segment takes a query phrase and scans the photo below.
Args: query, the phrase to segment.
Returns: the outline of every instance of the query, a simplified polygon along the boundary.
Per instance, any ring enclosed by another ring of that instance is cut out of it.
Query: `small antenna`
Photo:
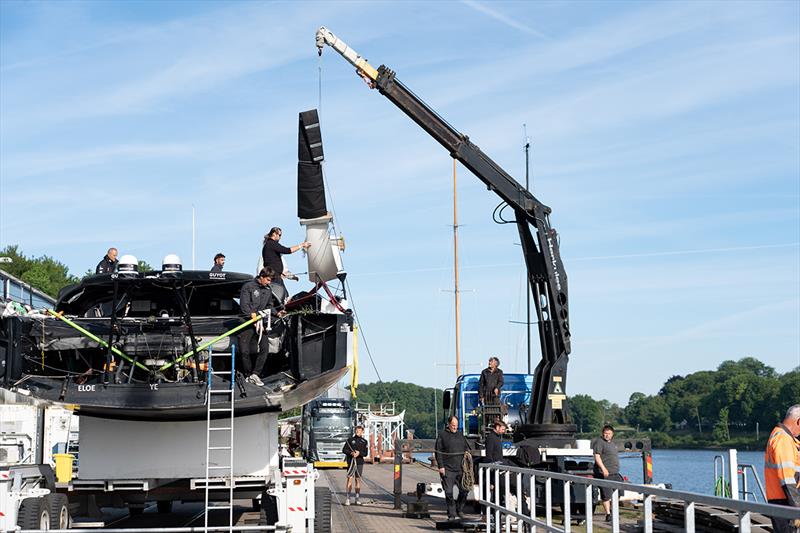
[[[196,270],[196,260],[195,262],[196,256],[196,224],[195,207],[192,203],[192,248],[191,246],[192,252],[192,270]]]

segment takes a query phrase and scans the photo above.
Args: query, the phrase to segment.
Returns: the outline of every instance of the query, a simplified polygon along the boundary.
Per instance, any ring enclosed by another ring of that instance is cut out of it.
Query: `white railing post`
[[[536,494],[535,479],[535,475],[531,475],[530,478],[530,515],[532,520],[536,520]],[[532,533],[537,533],[537,526],[534,525],[532,529]]]
[[[612,533],[619,533],[619,490],[615,488],[612,493]]]
[[[685,529],[686,533],[695,533],[695,517],[694,513],[695,509],[695,503],[688,500],[685,504]]]
[[[491,468],[485,468],[484,471],[485,478],[486,494],[485,501],[488,503],[492,502],[492,498],[491,477]],[[491,514],[492,509],[487,504],[484,508],[486,523],[486,531],[490,532]]]
[[[593,527],[593,514],[594,510],[593,493],[593,487],[590,483],[585,486],[585,504],[586,526],[586,533],[592,533]]]
[[[738,464],[737,449],[729,449],[729,472],[730,486],[731,498],[737,500],[739,499],[739,487]]]
[[[744,512],[739,514],[739,533],[751,533],[751,512]]]
[[[653,509],[652,511],[653,503],[653,495],[646,495],[644,502],[644,533],[653,533]]]
[[[510,499],[511,495],[510,486],[510,478],[511,472],[507,471],[505,472],[504,495],[504,505],[503,503],[504,510],[511,510],[512,508],[510,504],[511,500]],[[511,515],[505,512],[505,529],[506,533],[511,533]]]
[[[495,500],[494,502],[497,507],[495,510],[495,532],[500,533],[500,512],[499,508],[500,504],[500,484],[499,480],[500,474],[500,470],[498,467],[495,471],[495,481],[494,492]]]
[[[563,524],[565,533],[571,532],[571,493],[570,495],[571,481],[564,481],[563,498],[564,502],[563,505]]]
[[[548,526],[552,526],[552,478],[547,477],[545,481],[545,502],[546,524]]]

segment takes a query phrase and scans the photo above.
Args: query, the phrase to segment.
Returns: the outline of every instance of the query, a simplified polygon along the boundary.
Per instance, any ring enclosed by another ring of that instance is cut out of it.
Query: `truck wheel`
[[[266,491],[262,493],[260,512],[260,519],[261,525],[275,525],[279,519],[277,504],[277,497],[267,494]]]
[[[315,533],[329,533],[332,531],[331,510],[331,492],[329,488],[325,487],[314,487],[315,505],[314,528]]]
[[[17,525],[24,529],[37,529],[46,530],[50,529],[50,517],[48,509],[44,504],[44,499],[40,497],[34,498],[27,498],[21,501],[18,513]]]
[[[65,529],[69,528],[70,521],[70,517],[68,499],[66,495],[59,493],[52,493],[45,497],[45,505],[49,512],[49,524],[52,529]]]
[[[164,514],[168,514],[172,512],[173,502],[172,500],[157,500],[157,509],[158,513]]]

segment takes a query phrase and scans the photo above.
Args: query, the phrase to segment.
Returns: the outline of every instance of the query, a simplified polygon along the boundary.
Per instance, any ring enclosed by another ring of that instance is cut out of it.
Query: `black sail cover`
[[[298,218],[303,219],[311,219],[321,217],[327,214],[322,169],[322,162],[324,158],[318,113],[316,109],[299,113],[298,158]]]

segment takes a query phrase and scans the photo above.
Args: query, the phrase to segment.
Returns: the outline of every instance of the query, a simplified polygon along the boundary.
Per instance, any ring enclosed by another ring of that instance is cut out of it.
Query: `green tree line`
[[[17,245],[10,245],[0,250],[0,257],[8,257],[12,261],[0,264],[0,268],[30,285],[55,298],[63,287],[78,282],[79,278],[70,274],[67,266],[53,258],[46,255],[36,257],[24,255]]]
[[[751,356],[735,361],[725,361],[715,369],[670,377],[655,395],[634,392],[624,407],[603,399],[597,400],[585,394],[570,396],[569,404],[572,421],[583,436],[597,435],[604,424],[611,424],[624,436],[649,436],[656,447],[715,447],[732,446],[755,449],[762,447],[771,429],[783,416],[788,407],[800,401],[800,367],[782,374]],[[434,424],[443,425],[441,403],[442,391],[409,383],[394,381],[359,385],[357,401],[376,403],[395,401],[398,411],[406,410],[405,428],[414,429],[417,438],[434,438]],[[437,416],[434,420],[434,396]]]

